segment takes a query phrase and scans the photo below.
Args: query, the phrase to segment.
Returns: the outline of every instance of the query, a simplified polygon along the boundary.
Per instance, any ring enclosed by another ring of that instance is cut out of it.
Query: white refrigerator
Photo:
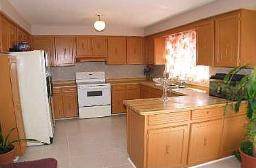
[[[13,52],[9,55],[16,57],[17,62],[17,66],[19,86],[21,104],[23,119],[25,130],[26,138],[39,140],[45,143],[50,144],[52,141],[54,133],[54,121],[52,116],[51,105],[51,80],[48,80],[51,78],[50,73],[47,72],[47,60],[44,58],[47,58],[44,51],[36,50],[35,51],[23,52]],[[40,145],[33,143],[28,143],[28,146],[35,145]]]

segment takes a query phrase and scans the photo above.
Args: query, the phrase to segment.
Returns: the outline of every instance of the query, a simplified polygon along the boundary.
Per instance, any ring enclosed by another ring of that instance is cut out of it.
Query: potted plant
[[[241,143],[239,151],[240,155],[242,168],[256,168],[256,68],[254,68],[250,74],[244,76],[241,81],[235,84],[236,85],[230,83],[234,75],[238,73],[243,69],[247,67],[245,66],[241,66],[233,69],[228,73],[224,79],[224,82],[226,86],[227,90],[232,87],[232,88],[236,90],[235,93],[240,93],[235,96],[235,99],[234,99],[234,95],[230,95],[230,100],[236,100],[234,101],[236,101],[233,107],[236,112],[239,111],[239,108],[242,102],[246,102],[248,104],[247,113],[248,120],[249,122],[247,128],[247,133],[246,140]]]
[[[3,165],[7,165],[11,163],[12,163],[15,158],[15,148],[14,144],[21,141],[26,141],[39,142],[39,141],[32,139],[18,139],[10,141],[10,137],[13,132],[17,128],[14,128],[10,129],[6,135],[6,137],[3,133],[2,128],[0,123],[0,166]]]

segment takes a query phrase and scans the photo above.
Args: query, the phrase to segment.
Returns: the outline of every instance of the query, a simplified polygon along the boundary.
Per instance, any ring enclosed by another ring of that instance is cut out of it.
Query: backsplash
[[[144,71],[145,65],[106,65],[105,62],[86,62],[82,63],[79,63],[74,66],[64,67],[51,67],[52,76],[54,81],[65,80],[75,80],[75,73],[78,72],[82,72],[99,71],[103,71],[106,73],[106,77],[109,78],[141,78],[145,77],[144,75]]]

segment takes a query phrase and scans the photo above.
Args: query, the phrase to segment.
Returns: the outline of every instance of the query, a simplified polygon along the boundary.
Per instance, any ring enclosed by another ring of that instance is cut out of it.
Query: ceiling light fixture
[[[95,30],[99,31],[99,32],[104,30],[106,25],[104,21],[101,20],[101,15],[99,14],[97,14],[98,18],[98,20],[94,22],[94,25],[93,25],[95,29]]]

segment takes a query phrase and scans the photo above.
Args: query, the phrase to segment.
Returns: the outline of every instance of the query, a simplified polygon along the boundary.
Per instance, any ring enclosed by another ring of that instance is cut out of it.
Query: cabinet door
[[[78,116],[78,109],[77,96],[77,92],[76,87],[72,86],[70,87],[63,87],[62,89],[63,99],[62,97],[63,101],[63,109],[65,118],[72,118]]]
[[[201,23],[196,27],[197,45],[197,65],[202,65],[211,66],[213,65],[214,51],[214,20],[207,20],[209,21],[204,21]]]
[[[144,39],[141,37],[127,37],[127,64],[145,64],[145,58],[143,52],[144,48],[143,50],[144,44]]]
[[[112,85],[112,113],[124,113],[125,111],[124,105],[123,102],[126,98],[127,97],[126,94],[126,85],[124,84],[119,84],[115,85]]]
[[[53,97],[52,102],[54,117],[54,119],[59,119],[64,117],[63,103],[62,96],[62,92],[60,87],[53,87]]]
[[[153,65],[154,63],[154,41],[153,37],[147,37],[145,40],[145,54],[146,64]]]
[[[20,42],[24,41],[29,42],[29,40],[26,33],[22,30],[19,28],[17,28],[17,41]]]
[[[96,37],[92,37],[92,52],[94,57],[106,57],[107,55],[107,41],[106,37],[100,36]]]
[[[244,140],[246,132],[247,124],[247,117],[244,115],[240,115],[242,116],[238,116],[226,118],[224,120],[223,136],[222,143],[222,155],[225,156],[231,155],[234,151],[238,150],[241,142]]]
[[[215,55],[214,66],[227,67],[234,67],[238,65],[239,52],[240,30],[240,26],[239,15],[237,14],[225,14],[227,15],[222,15],[216,18],[215,23],[215,47],[216,47],[215,51]]]
[[[54,53],[54,37],[46,36],[36,36],[33,38],[32,45],[33,49],[38,50],[44,50],[46,52],[47,56],[48,62],[50,66],[53,65]]]
[[[126,64],[126,37],[108,37],[108,54],[107,63],[110,64]]]
[[[4,18],[2,18],[2,51],[4,52],[8,52],[11,46],[10,43],[10,23]]]
[[[77,37],[77,57],[91,57],[92,55],[92,42],[91,37],[87,36],[81,36]]]
[[[140,97],[140,85],[138,84],[128,84],[126,87],[127,91],[127,95],[126,100],[128,100],[139,99]]]
[[[146,86],[141,86],[141,98],[145,99],[148,98],[152,98],[152,95],[151,88]]]
[[[75,42],[75,38],[73,37],[66,37],[62,36],[64,37],[55,37],[55,54],[54,65],[57,66],[61,66],[74,65],[75,61],[75,57],[76,53],[75,51],[76,47],[75,48],[76,43]]]
[[[158,38],[154,38],[154,64],[157,65],[165,65],[166,59],[166,41],[165,37],[156,37]]]
[[[199,123],[192,124],[191,129],[191,133],[189,151],[189,155],[188,162],[190,165],[193,164],[204,162],[216,159],[219,157],[220,141],[222,133],[222,120],[221,119]]]
[[[188,126],[180,126],[176,127],[165,128],[154,130],[149,130],[148,132],[147,153],[147,168],[171,168],[182,167],[186,164],[186,160],[188,143]]]
[[[9,24],[10,28],[9,26],[10,32],[10,47],[12,48],[17,42],[17,33],[16,26],[13,24],[11,23]]]

